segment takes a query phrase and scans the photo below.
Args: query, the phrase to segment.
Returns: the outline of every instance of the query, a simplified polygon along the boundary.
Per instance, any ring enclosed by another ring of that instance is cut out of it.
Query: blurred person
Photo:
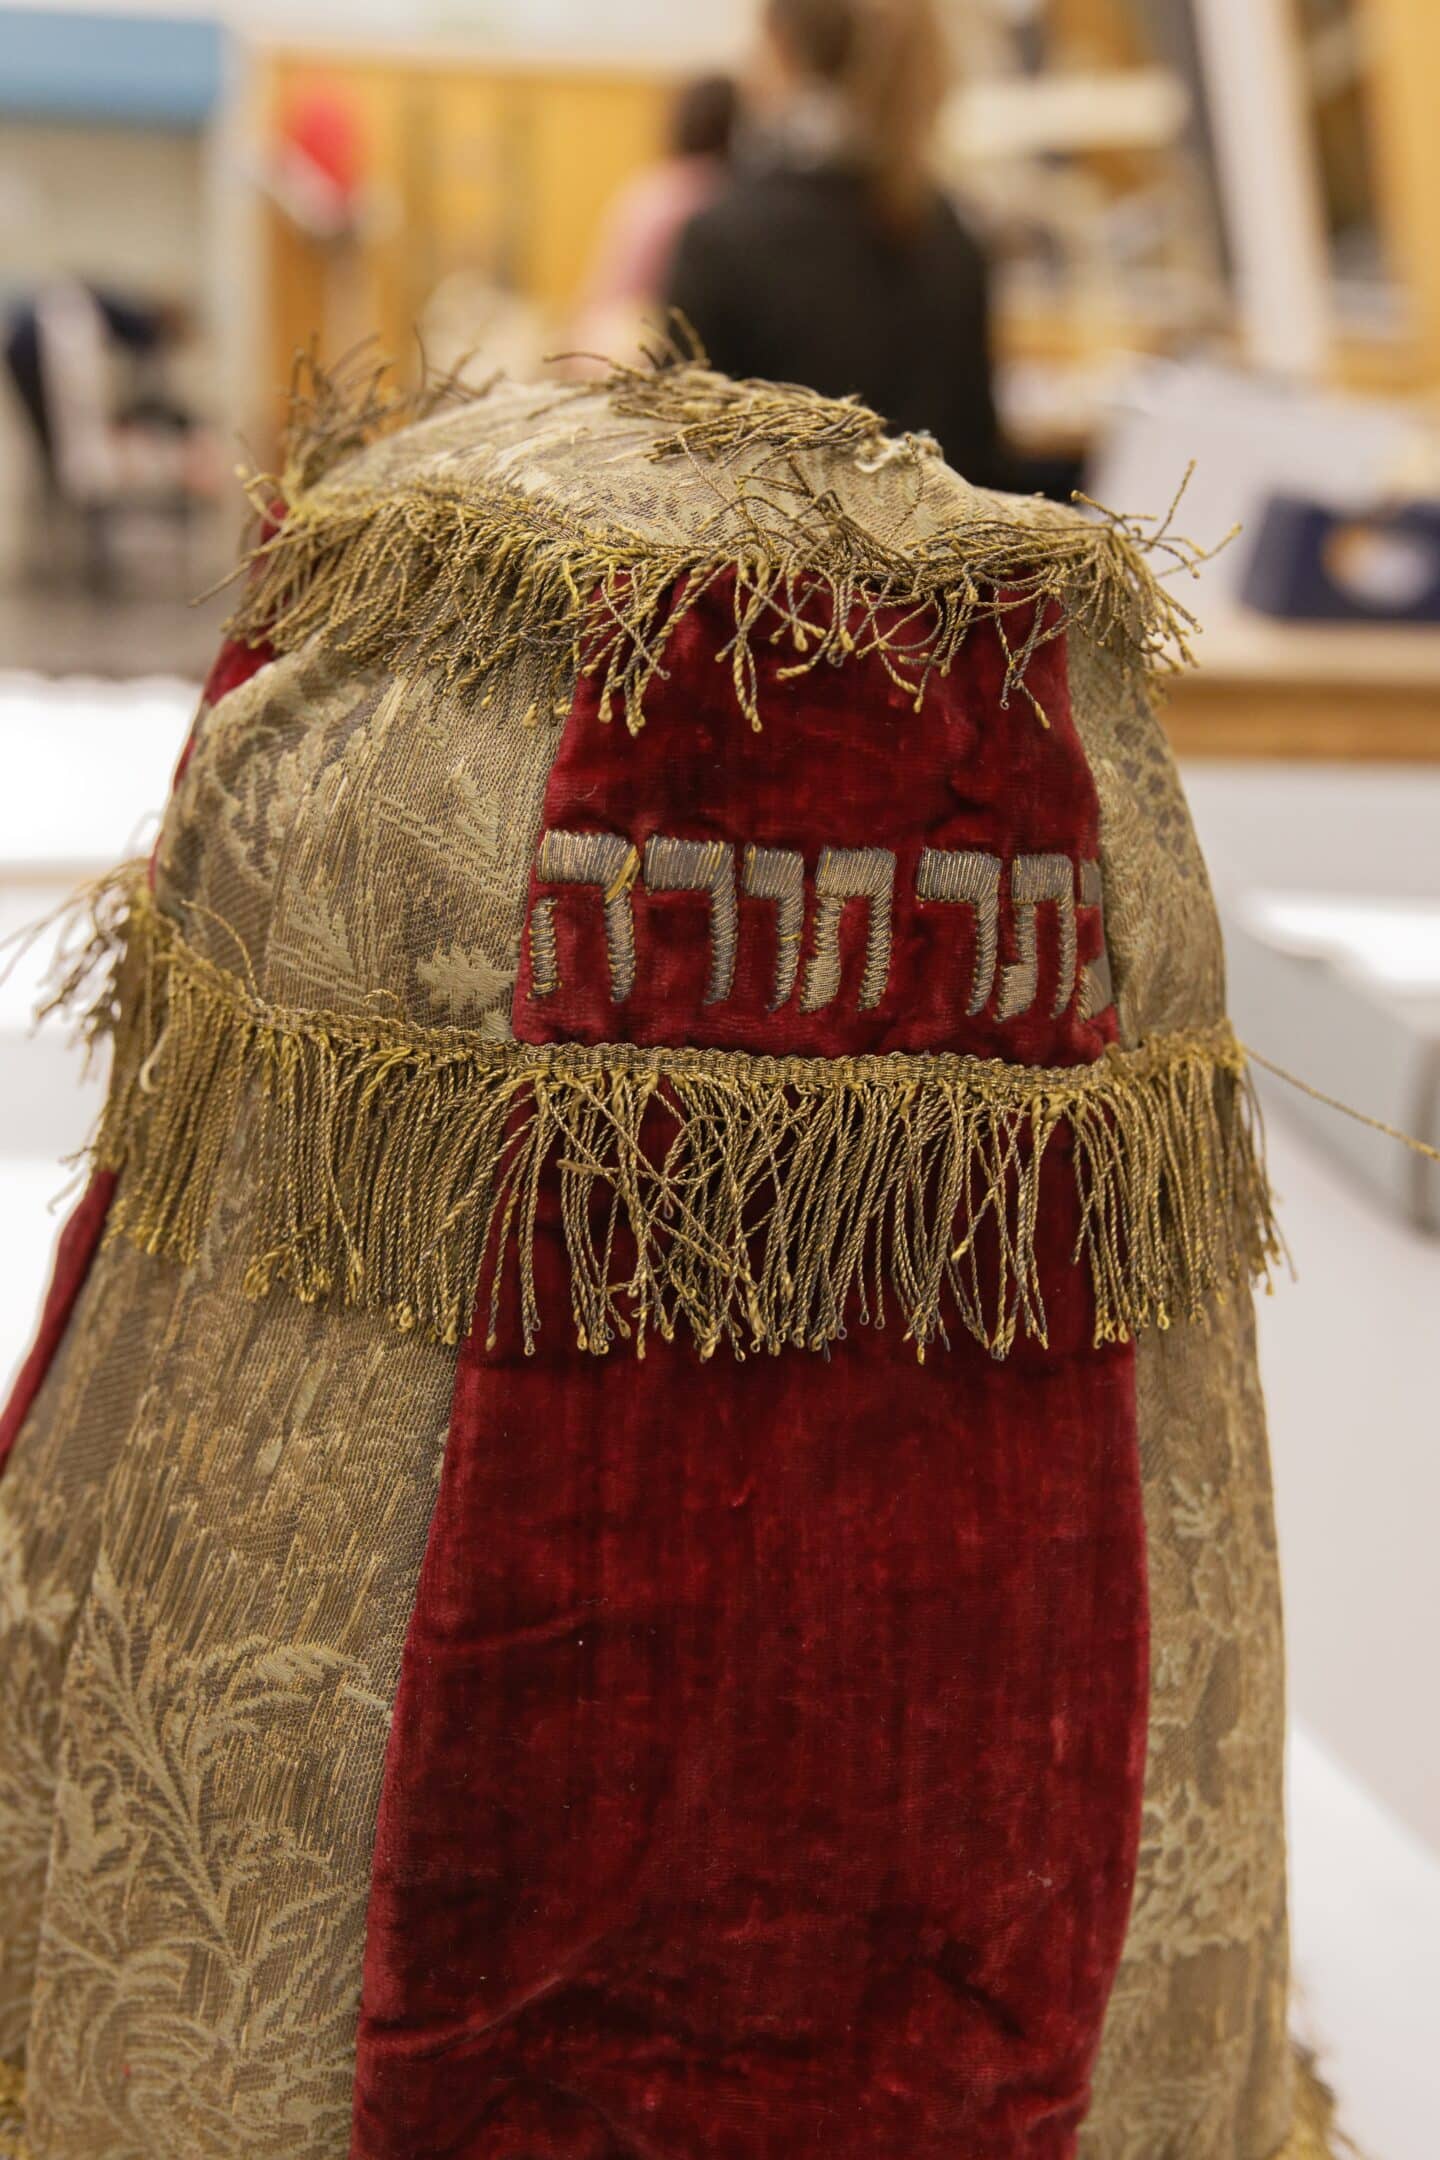
[[[934,178],[933,146],[952,78],[947,40],[934,0],[765,0],[757,46],[747,80],[748,124],[742,162],[720,198],[692,218],[678,245],[666,297],[692,324],[715,367],[736,376],[796,382],[828,395],[857,394],[894,428],[934,434],[952,464],[978,484],[1002,485],[1007,475],[992,385],[989,285],[986,255]]]
[[[631,343],[640,321],[665,297],[677,244],[689,221],[713,202],[725,185],[740,112],[739,88],[731,76],[716,73],[699,77],[679,90],[671,110],[667,154],[661,161],[638,174],[621,192],[607,214],[582,304],[579,342],[607,352],[620,343]]]

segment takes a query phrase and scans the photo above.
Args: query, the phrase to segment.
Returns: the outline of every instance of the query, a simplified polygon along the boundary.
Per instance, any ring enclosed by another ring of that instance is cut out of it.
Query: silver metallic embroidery
[[[557,945],[554,918],[555,902],[554,898],[541,898],[534,903],[529,922],[529,941],[531,972],[531,995],[538,999],[553,995],[559,985]]]
[[[976,951],[967,1013],[972,1016],[979,1014],[988,1002],[994,983],[998,952],[999,895],[1002,865],[999,857],[979,852],[925,849],[917,872],[917,896],[923,901],[970,905],[974,911],[976,930]]]
[[[1030,1010],[1038,991],[1038,947],[1037,908],[1046,902],[1055,904],[1059,922],[1060,966],[1052,1016],[1059,1018],[1067,1009],[1075,993],[1078,951],[1074,893],[1074,865],[1069,857],[1058,854],[1018,857],[1012,867],[1012,893],[1021,959],[1003,969],[998,1017],[1008,1019]]]
[[[769,1010],[775,1011],[786,1004],[792,994],[798,973],[805,918],[805,864],[801,851],[751,846],[745,850],[743,879],[746,895],[775,902],[777,949],[775,981]]]
[[[893,889],[896,866],[895,853],[882,849],[826,849],[822,851],[815,881],[817,900],[815,946],[806,973],[800,1009],[810,1013],[831,1004],[838,994],[841,980],[840,925],[846,901],[859,898],[869,903],[866,960],[858,1008],[869,1011],[879,1004],[888,982],[892,940]]]
[[[596,886],[603,900],[612,1002],[623,1003],[633,991],[635,976],[635,950],[631,891],[640,867],[639,850],[618,834],[549,831],[542,836],[537,866],[539,881]]]
[[[717,840],[690,840],[657,834],[647,842],[644,859],[645,886],[654,891],[700,891],[711,895],[711,962],[704,1003],[712,1004],[729,999],[733,987],[738,943],[738,912],[733,849],[729,843]]]
[[[1056,853],[1018,857],[1009,868],[1017,960],[1000,965],[1000,896],[1006,868],[1002,857],[982,851],[925,848],[915,871],[915,896],[922,905],[968,905],[975,920],[975,950],[966,1011],[976,1017],[993,1001],[1002,1022],[1030,1012],[1039,994],[1039,908],[1055,909],[1058,958],[1052,1017],[1062,1017],[1077,999],[1081,1018],[1092,1019],[1114,1002],[1104,935],[1100,866]],[[741,927],[739,892],[775,904],[776,960],[770,1012],[788,1003],[801,972],[807,908],[805,857],[800,850],[744,846],[738,885],[735,848],[730,841],[654,834],[643,848],[643,881],[651,892],[696,892],[709,900],[710,960],[704,1003],[725,1003],[735,995]],[[863,899],[868,914],[865,962],[856,1008],[873,1011],[885,995],[890,976],[897,855],[887,848],[823,848],[814,877],[814,940],[802,981],[801,1011],[818,1012],[839,998],[842,978],[840,928],[847,904]],[[642,873],[641,850],[622,835],[550,830],[541,838],[537,866],[538,882],[594,886],[604,905],[611,999],[620,1004],[633,992],[637,963],[631,892]],[[532,997],[543,1000],[559,988],[555,896],[543,894],[533,905],[529,924]],[[1080,907],[1100,914],[1101,951],[1082,968],[1079,957],[1076,874]]]
[[[1086,965],[1081,972],[1079,1015],[1084,1020],[1093,1019],[1114,1005],[1114,997],[1110,961],[1105,940],[1101,865],[1096,861],[1085,861],[1080,864],[1080,906],[1095,910],[1099,918],[1101,945],[1099,957]]]

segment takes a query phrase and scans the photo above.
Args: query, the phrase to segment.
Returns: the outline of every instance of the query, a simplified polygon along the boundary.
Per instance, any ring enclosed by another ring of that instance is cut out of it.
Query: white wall
[[[159,291],[193,290],[202,273],[207,248],[199,217],[204,170],[204,145],[197,136],[127,127],[21,122],[0,118],[0,276],[6,285],[25,285],[63,265],[120,286]]]
[[[1440,1466],[1435,1399],[1435,1315],[1440,1309],[1440,1241],[1413,1228],[1333,1152],[1339,1113],[1328,1113],[1315,1136],[1293,1119],[1290,1092],[1278,1082],[1266,1093],[1279,1212],[1299,1273],[1260,1304],[1261,1344],[1275,1462],[1294,1714],[1345,1766],[1440,1856],[1440,1724],[1433,1715],[1435,1643],[1440,1637],[1440,1580],[1433,1561],[1433,1525],[1440,1511]],[[1188,768],[1186,785],[1224,916],[1252,889],[1427,899],[1440,890],[1440,773],[1434,769],[1210,763]],[[1232,1005],[1237,1025],[1256,1050],[1306,1075],[1303,1054],[1292,1049],[1272,1012],[1249,1011],[1238,981]]]

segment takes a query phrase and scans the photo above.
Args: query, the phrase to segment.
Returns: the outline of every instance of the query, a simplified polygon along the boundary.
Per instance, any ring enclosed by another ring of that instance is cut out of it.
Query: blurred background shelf
[[[1431,630],[1289,625],[1253,617],[1227,619],[1200,637],[1198,670],[1174,679],[1165,708],[1166,728],[1178,753],[1184,757],[1416,763],[1440,761],[1440,638]]]

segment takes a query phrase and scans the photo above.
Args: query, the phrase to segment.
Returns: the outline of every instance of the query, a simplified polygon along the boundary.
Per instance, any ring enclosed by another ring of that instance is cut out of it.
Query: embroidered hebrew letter
[[[822,851],[816,877],[817,908],[815,949],[807,968],[801,1003],[801,1011],[812,1012],[831,1004],[839,992],[842,968],[838,933],[846,901],[859,898],[869,903],[866,959],[858,1009],[871,1011],[880,1001],[888,982],[892,936],[893,891],[896,857],[891,851],[880,849],[826,849]]]
[[[1044,903],[1054,903],[1059,917],[1060,968],[1053,1017],[1061,1017],[1070,1003],[1076,987],[1077,939],[1074,893],[1074,867],[1070,858],[1060,854],[1018,857],[1012,867],[1012,891],[1020,953],[1020,961],[1003,969],[999,1016],[1003,1019],[1013,1018],[1031,1009],[1038,989],[1038,949],[1037,908]]]
[[[709,893],[711,902],[711,962],[705,1001],[708,1005],[728,999],[733,988],[738,937],[738,910],[732,846],[719,840],[696,841],[655,834],[647,843],[644,861],[644,880],[652,891],[694,890]]]
[[[603,899],[612,1002],[621,1003],[630,995],[635,981],[635,953],[631,890],[640,866],[639,850],[622,837],[614,834],[547,831],[541,839],[536,873],[540,881],[595,886]]]
[[[798,973],[804,925],[804,857],[800,851],[747,847],[744,859],[744,891],[750,896],[776,902],[777,956],[774,990],[769,1007],[773,1012],[783,1006],[792,994]]]
[[[1113,980],[1104,929],[1102,873],[1099,862],[1087,861],[1080,865],[1080,905],[1096,911],[1099,921],[1101,948],[1099,957],[1085,965],[1081,977],[1079,1011],[1081,1019],[1093,1019],[1114,1004]]]
[[[999,857],[979,852],[926,849],[922,855],[917,875],[917,896],[923,901],[970,905],[974,911],[976,931],[976,952],[967,1012],[973,1017],[982,1011],[992,993],[998,954],[999,889],[1002,867]]]
[[[541,898],[534,903],[529,922],[531,977],[531,996],[538,999],[552,995],[559,985],[557,947],[554,919],[555,902],[554,898]]]

